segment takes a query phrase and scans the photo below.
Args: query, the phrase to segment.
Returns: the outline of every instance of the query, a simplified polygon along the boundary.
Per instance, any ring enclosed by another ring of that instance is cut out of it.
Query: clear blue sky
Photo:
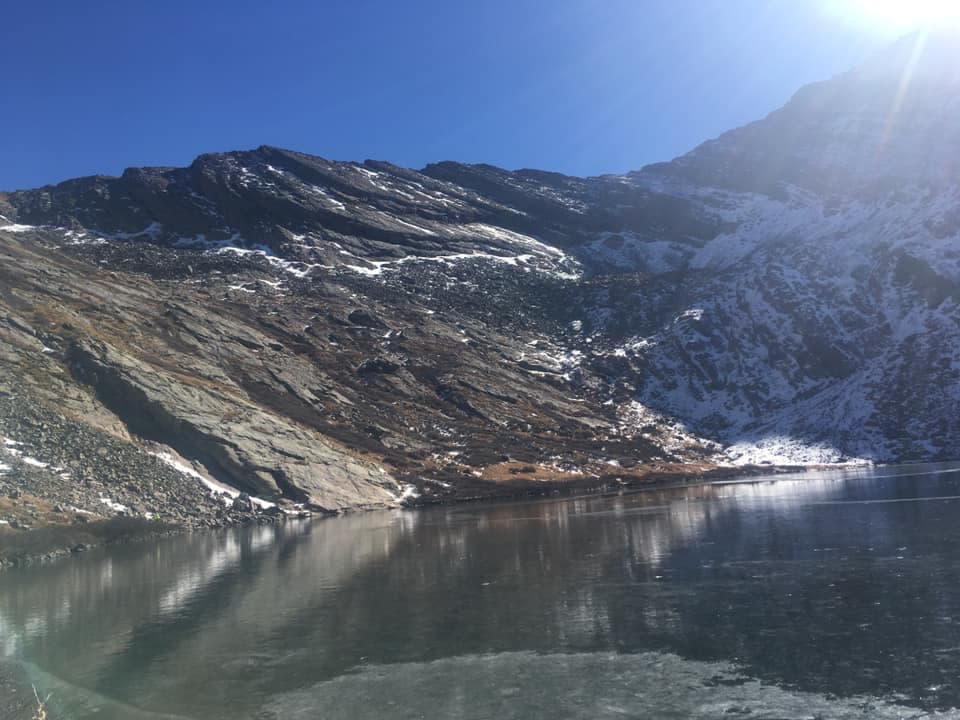
[[[681,154],[709,137],[762,116],[784,103],[801,84],[836,74],[897,37],[905,28],[860,19],[827,7],[846,0],[310,0],[165,0],[158,2],[132,0],[6,2],[0,24],[0,190],[30,187],[93,173],[118,174],[126,166],[188,164],[196,154],[272,144],[343,160],[382,159],[413,167],[445,159],[547,169],[582,175],[624,171]]]

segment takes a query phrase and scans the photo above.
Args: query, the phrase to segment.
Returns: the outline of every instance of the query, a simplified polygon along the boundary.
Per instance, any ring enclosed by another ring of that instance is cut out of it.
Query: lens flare
[[[831,9],[855,22],[872,24],[884,29],[905,31],[915,29],[960,29],[960,3],[956,0],[831,0]]]

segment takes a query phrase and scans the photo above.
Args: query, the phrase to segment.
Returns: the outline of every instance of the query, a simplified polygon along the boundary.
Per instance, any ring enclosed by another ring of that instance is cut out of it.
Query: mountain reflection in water
[[[798,479],[668,489],[631,495],[362,514],[329,520],[194,534],[103,550],[49,566],[9,572],[0,577],[0,653],[28,668],[38,686],[54,690],[51,706],[75,718],[148,717],[210,718],[282,716],[282,702],[324,702],[334,718],[339,694],[356,690],[349,678],[368,677],[367,687],[389,692],[389,666],[406,685],[424,673],[436,673],[432,702],[443,708],[453,667],[477,673],[483,659],[497,657],[520,678],[525,663],[544,663],[543,681],[570,685],[573,662],[585,702],[592,702],[590,692],[629,696],[639,663],[667,657],[699,673],[715,666],[795,692],[901,702],[914,708],[946,710],[960,704],[960,590],[960,473],[948,465],[810,473]],[[584,669],[595,666],[624,680],[619,690]],[[399,692],[394,714],[380,707],[378,717],[412,717]]]

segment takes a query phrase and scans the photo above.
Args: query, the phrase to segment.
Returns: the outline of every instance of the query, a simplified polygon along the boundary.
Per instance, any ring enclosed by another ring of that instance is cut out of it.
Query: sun
[[[917,29],[960,29],[960,0],[831,0],[835,11],[858,23],[868,23],[889,30],[907,31]]]

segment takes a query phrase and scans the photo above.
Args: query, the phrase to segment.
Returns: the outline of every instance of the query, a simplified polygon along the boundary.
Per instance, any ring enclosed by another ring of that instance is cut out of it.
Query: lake
[[[57,716],[78,720],[143,718],[297,720],[424,718],[855,718],[958,717],[960,704],[960,466],[920,465],[813,473],[794,477],[648,491],[634,494],[376,513],[180,536],[91,552],[74,559],[0,574],[0,657],[24,670]]]

